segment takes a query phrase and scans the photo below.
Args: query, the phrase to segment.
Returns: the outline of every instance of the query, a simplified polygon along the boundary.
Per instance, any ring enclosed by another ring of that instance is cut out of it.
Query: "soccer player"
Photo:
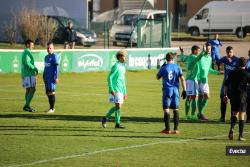
[[[36,75],[38,74],[38,70],[35,66],[34,61],[34,59],[31,53],[31,51],[34,47],[34,42],[31,40],[26,40],[25,43],[25,47],[26,47],[22,54],[22,63],[21,68],[22,82],[23,88],[26,88],[25,99],[26,102],[23,108],[24,111],[31,112],[36,112],[36,110],[30,107],[30,104],[32,100],[36,89],[35,90],[36,84]]]
[[[182,96],[184,100],[186,97],[186,88],[185,79],[184,77],[180,66],[176,64],[174,64],[174,54],[169,52],[166,56],[167,63],[162,66],[157,74],[157,78],[158,80],[162,78],[162,89],[163,93],[162,98],[162,104],[164,115],[164,117],[165,129],[161,131],[161,133],[168,134],[178,134],[180,133],[178,129],[179,119],[179,114],[178,110],[179,106],[179,80],[180,78],[183,89]],[[173,118],[174,122],[174,130],[175,131],[171,132],[170,127],[170,109],[173,109],[173,114],[174,114]]]
[[[246,123],[250,123],[250,85],[248,85],[247,92],[248,92],[247,95],[247,116]],[[250,75],[250,49],[248,52],[249,60],[248,58],[246,69],[249,75]]]
[[[217,64],[218,68],[219,71],[220,69],[220,63],[218,61],[220,58],[219,47],[223,46],[222,45],[221,41],[219,39],[219,34],[215,34],[215,39],[207,41],[212,45],[211,53],[212,61],[212,67],[214,70],[214,65]]]
[[[198,79],[199,86],[198,105],[198,115],[197,115],[200,120],[208,120],[204,113],[205,113],[205,107],[207,106],[208,102],[209,94],[208,75],[208,73],[216,74],[218,75],[224,72],[221,72],[211,69],[212,59],[210,55],[211,53],[211,44],[207,42],[205,46],[206,48],[207,49],[200,54],[204,54],[199,62],[198,61],[200,71]]]
[[[46,94],[47,94],[50,107],[49,110],[45,111],[48,113],[54,113],[55,109],[54,107],[55,103],[55,95],[56,85],[59,81],[58,77],[59,71],[59,61],[58,57],[54,52],[54,46],[52,42],[49,42],[47,45],[47,49],[48,55],[46,55],[44,61],[45,61],[45,65],[44,69],[43,78],[45,84]]]
[[[106,128],[106,123],[114,112],[115,114],[115,128],[119,128],[122,129],[126,128],[124,126],[120,124],[120,111],[125,98],[126,100],[127,98],[126,85],[125,73],[126,73],[125,63],[126,61],[127,51],[123,50],[121,50],[117,52],[116,57],[118,61],[114,64],[108,76],[108,84],[110,96],[109,94],[109,100],[110,102],[115,104],[115,106],[110,109],[107,113],[105,117],[103,117],[102,122],[102,127],[105,128]]]
[[[221,112],[220,122],[225,122],[225,118],[227,105],[223,99],[224,95],[224,83],[230,73],[237,67],[239,58],[234,55],[233,48],[230,46],[229,45],[226,49],[226,56],[223,57],[219,60],[218,61],[219,63],[224,64],[224,78],[222,83],[221,90],[220,94],[221,102],[220,108]],[[228,91],[227,94],[230,99],[230,87],[228,87]]]
[[[197,62],[201,59],[205,52],[202,52],[203,54],[199,54],[200,52],[200,47],[195,45],[191,48],[192,55],[191,53],[189,56],[184,57],[183,47],[182,49],[180,46],[181,56],[180,54],[181,60],[181,61],[185,62],[187,71],[186,77],[186,81],[187,97],[185,103],[185,119],[187,120],[191,119],[192,120],[197,120],[197,117],[195,116],[196,106],[196,98],[198,95],[198,79],[197,79],[199,72],[199,67]],[[191,116],[188,115],[190,109],[190,105],[191,103],[192,109]]]
[[[231,72],[225,82],[224,95],[224,100],[226,101],[228,100],[227,91],[229,84],[231,87],[231,96],[230,101],[232,110],[231,121],[231,127],[228,136],[230,140],[233,140],[234,136],[233,135],[234,131],[234,127],[236,123],[237,119],[238,116],[239,118],[239,136],[238,140],[241,141],[247,140],[243,138],[244,120],[244,116],[246,111],[247,89],[247,84],[250,84],[250,76],[245,69],[246,65],[246,60],[243,56],[239,58],[238,68]]]

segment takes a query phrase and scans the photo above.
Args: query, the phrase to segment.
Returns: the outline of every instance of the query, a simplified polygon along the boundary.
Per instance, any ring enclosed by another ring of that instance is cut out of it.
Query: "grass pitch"
[[[114,119],[107,123],[107,128],[103,129],[100,122],[101,118],[111,106],[108,101],[106,72],[74,74],[61,74],[56,94],[56,110],[54,114],[47,114],[43,112],[48,109],[48,103],[40,73],[38,80],[37,90],[31,105],[39,111],[35,113],[22,112],[22,108],[24,103],[24,90],[21,86],[21,80],[20,75],[14,74],[1,74],[0,77],[0,149],[0,166],[32,166],[36,167],[53,166],[67,167],[100,166],[156,166],[235,166],[249,166],[250,162],[250,156],[225,156],[226,146],[245,145],[250,145],[250,125],[245,123],[245,136],[248,140],[244,142],[233,141],[229,141],[227,137],[229,126],[229,115],[230,107],[228,104],[227,119],[227,123],[216,122],[220,116],[219,104],[219,92],[223,76],[210,75],[209,80],[211,95],[207,108],[206,113],[209,118],[209,122],[188,122],[183,120],[184,114],[184,101],[181,100],[180,112],[181,122],[179,128],[182,134],[178,135],[164,135],[159,133],[164,127],[162,120],[163,115],[161,105],[161,82],[155,79],[156,70],[151,71],[127,72],[127,82],[128,98],[125,102],[121,112],[123,125],[127,128],[123,130],[118,130],[114,129]],[[238,124],[234,130],[238,133]],[[171,121],[171,129],[174,125]],[[237,140],[237,133],[235,137]]]

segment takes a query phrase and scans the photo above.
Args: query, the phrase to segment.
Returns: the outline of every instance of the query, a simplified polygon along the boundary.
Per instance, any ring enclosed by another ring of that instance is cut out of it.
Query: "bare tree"
[[[40,43],[44,46],[50,41],[52,41],[52,39],[53,39],[58,26],[56,22],[54,20],[49,18],[45,16],[39,16],[39,26],[40,24],[38,31],[38,39]]]
[[[22,36],[23,40],[31,39],[32,40],[38,42],[44,46],[50,41],[53,39],[58,26],[56,22],[54,20],[50,19],[46,16],[40,15],[38,11],[34,8],[28,8],[30,9],[24,8],[21,9],[18,20],[18,26]]]
[[[22,37],[24,41],[28,39],[35,41],[38,39],[38,35],[39,31],[38,30],[40,25],[39,24],[39,14],[37,10],[30,8],[32,9],[28,9],[23,7],[20,11],[18,19],[18,26]]]

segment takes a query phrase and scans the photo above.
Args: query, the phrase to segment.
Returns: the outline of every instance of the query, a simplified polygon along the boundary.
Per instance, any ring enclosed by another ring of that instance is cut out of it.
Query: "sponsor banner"
[[[161,65],[165,62],[161,60],[164,58],[165,58],[166,53],[171,52],[177,53],[176,52],[176,50],[174,50],[168,49],[164,50],[160,49],[162,50],[129,50],[128,54],[127,67],[128,69],[133,70],[150,69],[154,68],[154,69],[158,66],[156,65]]]
[[[95,71],[104,71],[108,69],[109,67],[109,59],[110,59],[107,51],[98,52],[96,51],[90,51],[86,52],[73,52],[73,58],[72,71],[75,72]]]
[[[99,71],[109,71],[112,65],[117,61],[116,56],[117,49],[93,49],[83,50],[77,49],[79,50],[55,50],[55,52],[58,56],[60,61],[60,72],[76,72]],[[154,69],[158,67],[164,63],[162,60],[165,56],[167,52],[176,52],[177,48],[155,49],[157,48],[151,49],[142,49],[128,49],[127,64],[127,70],[133,70]],[[21,64],[22,50],[0,50],[0,73],[21,73]],[[35,66],[38,68],[39,72],[42,72],[44,68],[44,58],[48,53],[44,50],[37,51],[31,51],[35,61]]]

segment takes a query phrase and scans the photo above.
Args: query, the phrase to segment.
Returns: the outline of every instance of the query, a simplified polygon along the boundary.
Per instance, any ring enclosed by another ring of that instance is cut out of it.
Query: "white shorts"
[[[187,96],[197,96],[198,94],[198,87],[199,89],[198,81],[194,80],[186,80],[186,90]]]
[[[204,95],[205,94],[209,95],[209,87],[208,83],[199,83],[199,94]]]
[[[29,76],[25,77],[22,77],[22,84],[23,88],[27,88],[36,87],[36,77],[34,76]]]
[[[124,94],[120,93],[116,93],[114,97],[111,93],[109,96],[109,99],[110,103],[116,103],[123,104],[124,100]]]

